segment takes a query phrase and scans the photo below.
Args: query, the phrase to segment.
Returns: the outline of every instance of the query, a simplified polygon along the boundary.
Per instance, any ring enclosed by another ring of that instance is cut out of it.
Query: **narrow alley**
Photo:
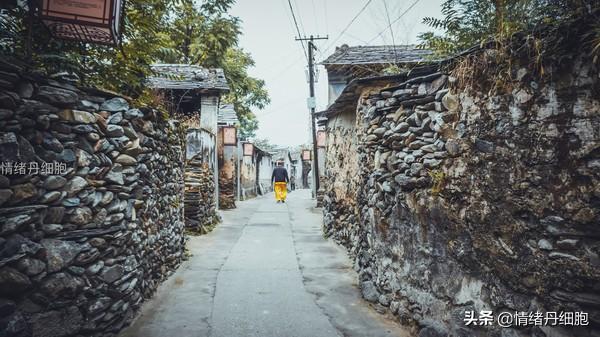
[[[236,336],[290,336],[322,337],[335,336],[410,336],[399,325],[374,311],[361,297],[355,273],[344,249],[322,237],[320,211],[313,208],[309,190],[298,190],[290,194],[287,204],[275,204],[272,193],[240,203],[237,209],[223,212],[223,223],[208,235],[190,237],[188,244],[191,256],[159,289],[155,297],[144,304],[136,321],[122,333],[120,337],[209,336],[219,337]]]
[[[0,337],[600,337],[600,0],[335,0],[313,1],[285,0],[1,0],[0,5]]]

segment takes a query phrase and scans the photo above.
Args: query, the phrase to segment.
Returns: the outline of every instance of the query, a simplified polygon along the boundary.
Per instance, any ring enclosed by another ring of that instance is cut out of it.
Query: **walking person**
[[[289,178],[287,170],[283,166],[283,162],[279,161],[273,171],[271,180],[274,185],[274,190],[275,196],[277,203],[284,203],[287,195],[287,183],[289,182]]]

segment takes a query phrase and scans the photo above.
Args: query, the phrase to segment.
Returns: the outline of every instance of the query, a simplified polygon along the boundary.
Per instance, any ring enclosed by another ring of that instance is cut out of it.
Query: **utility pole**
[[[318,154],[317,139],[316,135],[315,110],[316,107],[314,89],[314,80],[315,82],[314,73],[314,51],[317,49],[314,44],[314,40],[325,40],[329,37],[314,37],[312,34],[308,39],[307,37],[301,38],[296,38],[296,41],[308,41],[308,52],[309,92],[310,96],[308,100],[308,105],[310,112],[311,127],[313,147],[313,197],[316,198],[319,187],[319,177]]]

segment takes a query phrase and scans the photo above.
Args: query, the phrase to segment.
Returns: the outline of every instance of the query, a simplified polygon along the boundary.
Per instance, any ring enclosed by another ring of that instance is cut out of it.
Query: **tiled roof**
[[[204,68],[196,65],[180,64],[153,64],[151,67],[156,74],[149,78],[149,84],[151,88],[166,89],[202,89],[224,91],[229,91],[229,87],[226,79],[223,70],[219,68],[211,69]]]
[[[218,115],[218,124],[233,125],[239,122],[235,109],[233,104],[224,104],[219,108]]]
[[[321,63],[325,65],[343,65],[366,64],[386,64],[413,63],[425,61],[425,57],[433,53],[430,50],[418,49],[413,45],[402,45],[394,46],[390,45],[378,46],[354,46],[342,45],[341,47],[337,47],[334,53]]]
[[[292,159],[292,161],[300,160],[301,158],[301,152],[299,151],[290,151],[290,156]]]
[[[289,150],[286,148],[278,148],[271,151],[270,152],[273,157],[277,160],[279,160],[283,159],[287,156],[289,155]]]
[[[413,78],[430,75],[438,71],[444,62],[433,62],[426,65],[419,66],[407,71],[391,75],[377,76],[354,79],[344,88],[342,92],[332,104],[328,107],[326,111],[317,113],[319,117],[329,118],[342,111],[352,110],[356,110],[356,106],[358,99],[363,92],[364,88],[384,87],[394,83],[400,83]]]
[[[262,156],[264,157],[264,156],[268,157],[272,157],[272,155],[271,153],[260,148],[253,143],[254,149],[255,147],[256,152],[261,153]]]

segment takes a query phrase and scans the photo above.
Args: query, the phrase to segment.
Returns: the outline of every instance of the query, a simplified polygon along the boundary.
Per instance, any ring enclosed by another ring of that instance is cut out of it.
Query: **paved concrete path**
[[[143,305],[140,315],[120,337],[258,337],[411,336],[402,327],[376,313],[360,296],[354,271],[344,249],[323,238],[321,231],[321,214],[315,210],[308,189],[290,192],[287,204],[276,204],[272,195],[239,203],[236,210],[223,212],[224,222],[208,235],[190,238],[188,247],[193,255],[159,289],[154,298]]]

